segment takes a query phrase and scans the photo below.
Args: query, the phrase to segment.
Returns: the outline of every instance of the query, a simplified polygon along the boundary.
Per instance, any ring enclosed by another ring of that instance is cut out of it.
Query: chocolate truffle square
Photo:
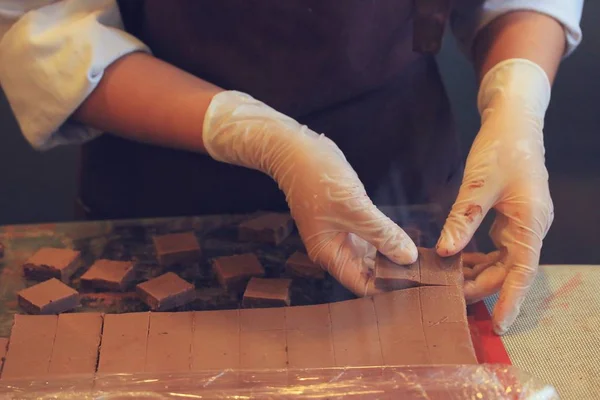
[[[134,263],[129,261],[117,261],[102,259],[96,261],[87,272],[81,276],[81,282],[83,286],[90,288],[100,289],[112,291],[125,291],[135,276]]]
[[[77,269],[79,268],[80,252],[69,249],[55,248],[41,248],[23,264],[23,272],[25,277],[29,279],[42,281],[52,278],[56,278],[66,283]]]
[[[243,241],[260,242],[274,245],[278,245],[290,235],[294,226],[293,220],[289,214],[273,213],[268,213],[253,219],[243,222],[239,226],[239,239]]]
[[[141,299],[145,303],[154,311],[164,311],[185,305],[195,300],[195,287],[171,271],[160,276],[137,285],[136,290]]]
[[[51,279],[22,290],[17,293],[18,303],[22,309],[31,314],[56,314],[71,310],[79,305],[79,297],[78,292],[56,279]]]
[[[252,278],[248,284],[243,297],[243,306],[247,308],[276,307],[290,306],[290,290],[291,280],[287,279],[274,279]]]
[[[185,232],[183,233],[177,233],[158,236],[154,236],[153,239],[156,255],[160,264],[167,267],[172,266],[176,264],[194,262],[198,261],[201,256],[201,249],[194,232]]]
[[[220,257],[213,260],[213,269],[218,280],[222,287],[229,291],[241,292],[252,277],[262,277],[266,272],[255,254],[249,253],[237,255]]]
[[[299,252],[294,252],[287,260],[285,265],[286,273],[290,276],[299,278],[321,280],[325,278],[325,270],[319,265],[311,261],[307,254]]]

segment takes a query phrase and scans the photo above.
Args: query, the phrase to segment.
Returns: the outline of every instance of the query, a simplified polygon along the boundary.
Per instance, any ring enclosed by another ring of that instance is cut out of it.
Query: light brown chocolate
[[[289,307],[285,309],[286,313],[286,324],[288,359],[288,366],[291,368],[322,368],[335,366],[335,358],[332,337],[329,307],[326,303],[322,305],[294,307]]]
[[[241,293],[245,288],[249,280],[253,277],[262,277],[266,273],[257,256],[251,253],[237,255],[220,257],[213,260],[213,269],[218,281],[225,290],[232,292]]]
[[[239,239],[243,241],[260,242],[274,245],[278,245],[290,235],[293,230],[294,224],[293,220],[289,214],[273,213],[268,213],[241,223],[239,226]]]
[[[162,235],[153,237],[153,241],[155,248],[157,258],[160,264],[167,267],[182,263],[197,262],[201,256],[201,249],[194,232],[186,232],[182,233],[178,233]]]
[[[185,372],[189,371],[191,365],[192,345],[192,330],[193,312],[183,312],[165,313],[151,313],[145,365],[145,372]]]
[[[171,271],[160,276],[137,285],[136,291],[144,303],[145,303],[154,311],[167,311],[187,304],[195,300],[195,287]]]
[[[419,253],[420,271],[420,282],[422,286],[431,285],[435,285],[444,286],[448,285],[455,286],[462,286],[464,281],[462,257],[461,253],[448,257],[442,257],[438,256],[435,249],[418,248]]]
[[[210,311],[194,312],[194,322],[192,352],[192,360],[191,371],[210,370],[239,369],[240,355],[240,331],[239,310],[225,310],[223,311]]]
[[[56,279],[51,279],[22,290],[17,293],[18,302],[20,307],[27,312],[31,314],[56,314],[68,311],[73,309],[79,305],[79,297],[78,292]]]
[[[258,308],[259,309],[243,309],[239,311],[240,323],[240,331],[256,331],[279,330],[285,330],[285,308],[266,308],[262,309]]]
[[[116,314],[105,314],[104,321],[98,368],[98,373],[130,373],[143,372],[145,363],[150,314],[151,313],[145,312],[140,313]]]
[[[16,314],[14,320],[10,340],[2,375],[2,379],[14,379],[25,378],[33,380],[47,377],[50,363],[57,326],[58,316],[54,315],[35,316],[21,315]]]
[[[287,260],[285,264],[286,273],[290,276],[297,278],[321,280],[325,278],[325,270],[319,265],[311,261],[306,253],[294,252]]]
[[[56,278],[66,283],[68,282],[70,278],[80,266],[80,252],[74,250],[59,248],[48,248],[40,249],[29,258],[23,265],[23,270],[24,276],[28,279],[43,281],[52,278]]]
[[[102,259],[95,262],[81,277],[81,282],[83,286],[91,288],[113,291],[123,291],[127,290],[135,275],[134,263],[129,261],[120,261],[106,260]]]
[[[278,279],[272,278],[268,279],[260,278],[251,278],[244,293],[243,300],[243,306],[247,308],[272,307],[284,307],[290,305],[290,290],[291,280],[287,279]]]

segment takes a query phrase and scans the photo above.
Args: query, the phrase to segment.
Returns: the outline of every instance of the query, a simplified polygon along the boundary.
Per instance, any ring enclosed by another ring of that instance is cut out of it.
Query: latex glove
[[[319,135],[286,116],[245,94],[228,90],[214,97],[206,113],[203,131],[203,140],[208,153],[216,160],[259,170],[271,176],[285,194],[290,209],[310,258],[321,265],[342,284],[357,295],[362,296],[377,292],[373,284],[372,271],[376,249],[397,263],[404,264],[415,262],[418,250],[402,229],[377,209],[367,195],[360,180],[338,147],[324,135]]]
[[[505,333],[517,317],[522,303],[536,275],[543,240],[553,220],[553,205],[548,188],[548,175],[544,161],[543,119],[550,99],[551,86],[543,69],[533,62],[522,59],[511,59],[498,64],[487,73],[481,84],[478,97],[478,106],[482,119],[482,125],[468,156],[463,181],[456,201],[446,222],[437,246],[438,255],[445,256],[455,254],[466,246],[490,209],[495,209],[496,216],[489,234],[499,252],[491,255],[488,260],[475,266],[466,279],[464,290],[467,300],[477,301],[500,290],[499,298],[492,315],[495,331],[499,334]]]

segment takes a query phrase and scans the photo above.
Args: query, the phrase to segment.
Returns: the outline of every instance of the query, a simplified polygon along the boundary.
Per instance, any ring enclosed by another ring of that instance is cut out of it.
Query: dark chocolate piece
[[[182,263],[199,261],[201,254],[201,249],[194,232],[185,232],[152,237],[157,257],[160,264],[167,267]]]
[[[103,314],[99,313],[70,313],[59,315],[51,360],[49,366],[49,374],[54,375],[77,374],[79,377],[84,376],[92,377],[96,371],[97,362],[103,322]]]
[[[452,0],[415,0],[415,11],[413,23],[413,50],[422,53],[436,53],[440,50],[446,23],[450,13]]]
[[[293,220],[289,214],[272,213],[268,213],[253,219],[243,222],[239,226],[239,239],[243,241],[263,242],[274,245],[278,245],[290,235],[294,226]]]
[[[189,303],[195,300],[195,287],[171,271],[160,276],[137,285],[136,290],[141,299],[145,303],[154,311],[166,311]]]
[[[135,373],[144,371],[149,325],[149,321],[150,313],[147,312],[143,313],[113,314],[108,314],[104,316],[104,321],[98,368],[98,373]]]
[[[79,305],[79,297],[78,292],[56,279],[51,279],[28,288],[24,289],[17,293],[19,305],[22,309],[31,314],[58,314],[73,309]]]
[[[309,257],[305,253],[295,252],[287,260],[285,266],[287,274],[293,277],[321,280],[325,278],[325,271],[321,266],[311,261]]]
[[[290,290],[291,280],[287,279],[266,279],[253,277],[255,278],[251,278],[244,293],[243,300],[243,306],[248,308],[259,307],[282,307],[290,305]]]
[[[80,266],[80,252],[68,249],[56,248],[41,248],[23,264],[23,268],[24,276],[28,279],[43,281],[52,278],[56,278],[66,283],[68,282],[70,278]]]
[[[172,312],[170,313],[151,313],[145,365],[145,372],[186,372],[190,370],[192,351],[192,330],[193,312]]]
[[[57,326],[58,316],[54,315],[37,316],[19,315],[15,315],[8,349],[2,375],[2,379],[13,379],[24,378],[35,379],[44,378],[48,375],[48,370],[52,354],[53,346]]]
[[[418,286],[420,282],[420,275],[419,260],[417,259],[413,264],[407,265],[400,265],[393,262],[381,253],[377,252],[375,264],[375,285],[376,287],[388,290],[393,290],[404,289]]]
[[[464,282],[464,276],[462,262],[462,255],[461,253],[448,257],[442,257],[438,256],[435,249],[418,248],[419,253],[420,271],[420,281],[421,285],[443,285],[462,286]]]
[[[239,310],[210,311],[194,312],[194,319],[191,371],[209,370],[239,369],[240,357],[240,333]]]
[[[133,262],[125,261],[99,260],[92,265],[88,271],[81,276],[81,282],[83,286],[98,289],[102,289],[116,291],[125,291],[134,278],[135,274],[134,266]]]
[[[329,304],[332,326],[333,341],[336,365],[341,367],[352,366],[378,366],[383,362],[376,316],[373,301],[370,297]]]
[[[255,277],[262,277],[265,273],[264,269],[257,257],[251,253],[238,255],[221,257],[217,258],[213,261],[213,269],[218,280],[222,287],[229,291],[235,292],[239,292],[243,291],[250,278]]]

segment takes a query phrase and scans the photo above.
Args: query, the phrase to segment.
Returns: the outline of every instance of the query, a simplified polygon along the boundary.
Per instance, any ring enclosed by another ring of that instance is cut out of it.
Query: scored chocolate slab
[[[271,278],[267,279],[253,277],[249,282],[243,296],[243,307],[284,307],[290,305],[290,290],[291,280],[287,279],[281,279]]]
[[[160,264],[167,267],[182,263],[197,262],[201,256],[201,249],[194,232],[185,232],[162,235],[153,237],[153,241],[155,248],[157,258]]]
[[[258,217],[245,221],[240,224],[238,229],[239,235],[239,239],[243,241],[260,242],[274,245],[278,245],[290,235],[293,230],[294,222],[292,218],[289,214],[273,213],[268,213]]]
[[[18,303],[21,308],[27,312],[33,314],[56,314],[71,310],[79,305],[79,296],[78,292],[56,279],[51,279],[22,290],[17,293]]]
[[[163,312],[161,313],[151,313],[145,365],[145,372],[186,372],[190,370],[191,362],[192,346],[193,312]]]
[[[321,280],[325,278],[325,270],[319,265],[311,261],[307,254],[300,252],[295,252],[287,259],[285,265],[286,273],[290,276],[299,278]]]
[[[266,309],[246,309],[240,310],[240,367],[244,369],[285,368],[287,365],[287,361],[285,321],[285,313],[284,308],[268,308]]]
[[[144,371],[146,354],[150,315],[149,311],[139,313],[117,314],[105,314],[98,367],[98,373],[135,373]]]
[[[249,280],[253,277],[261,277],[265,275],[265,271],[257,256],[252,253],[246,253],[237,255],[219,257],[213,260],[213,269],[218,281],[225,290],[232,292],[242,292]]]
[[[331,325],[331,321],[328,304],[312,306],[289,307],[285,309],[285,315],[287,338],[288,364],[289,368],[320,368],[333,367],[336,365],[332,338]]]
[[[48,370],[51,358],[58,320],[58,316],[54,315],[35,316],[21,315],[15,315],[8,349],[2,375],[2,379],[8,379],[29,378],[27,379],[45,378],[48,374]]]
[[[43,281],[52,278],[56,278],[66,283],[80,266],[80,252],[74,250],[59,248],[41,248],[28,259],[23,265],[23,270],[24,276],[28,279]]]
[[[193,320],[194,324],[193,332],[192,357],[192,361],[191,370],[195,371],[206,370],[211,370],[238,369],[240,364],[240,322],[238,310],[226,310],[222,311],[209,311],[195,312]]]
[[[375,264],[375,287],[391,290],[396,290],[409,288],[417,286],[420,284],[420,269],[419,258],[414,263],[407,265],[400,265],[393,262],[381,253],[377,252]]]
[[[134,263],[129,261],[117,261],[100,259],[96,261],[81,277],[81,282],[84,287],[116,291],[126,291],[135,276]]]
[[[136,291],[144,303],[145,303],[154,311],[166,311],[189,303],[195,300],[196,295],[194,286],[181,278],[173,272],[169,272],[137,285]]]

